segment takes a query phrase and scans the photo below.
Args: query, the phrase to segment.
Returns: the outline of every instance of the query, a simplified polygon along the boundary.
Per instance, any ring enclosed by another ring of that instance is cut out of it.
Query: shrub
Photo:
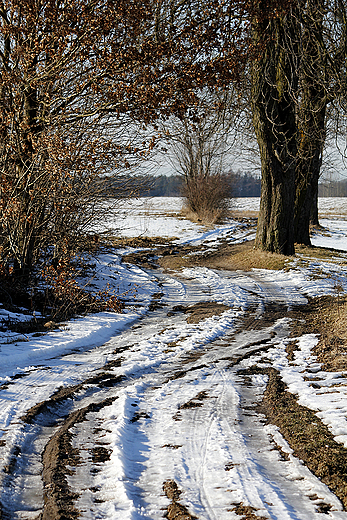
[[[185,203],[188,214],[191,213],[194,219],[202,222],[206,224],[211,224],[221,220],[226,215],[227,207],[227,200],[230,195],[230,185],[226,177],[220,174],[205,176],[201,175],[193,177],[187,177],[183,189],[183,195],[185,198]]]

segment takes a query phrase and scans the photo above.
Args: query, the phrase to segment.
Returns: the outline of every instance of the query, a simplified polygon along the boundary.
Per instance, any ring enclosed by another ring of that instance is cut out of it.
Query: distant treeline
[[[230,191],[230,197],[260,197],[261,187],[261,179],[249,173],[243,173],[239,172],[235,173],[232,172],[225,175],[225,182],[229,185]],[[153,177],[141,190],[141,196],[180,196],[182,187],[184,180],[183,176],[179,175],[174,175],[168,176],[162,175],[157,177]],[[319,197],[347,197],[347,179],[339,181],[324,181],[319,184]]]
[[[336,181],[324,181],[319,184],[319,189],[318,193],[319,197],[347,197],[347,178],[346,180]]]
[[[104,179],[106,196],[116,197],[123,196],[151,196],[170,197],[181,196],[184,179],[183,175],[162,175],[153,177],[147,176],[130,176],[124,175],[119,177],[117,181],[112,180],[112,184],[108,182],[108,178]],[[229,189],[230,197],[260,197],[261,185],[261,179],[249,173],[235,172],[229,172],[223,176],[223,181],[228,185]],[[319,197],[347,197],[347,179],[339,181],[324,181],[319,184]]]
[[[173,196],[181,196],[184,181],[184,177],[180,175],[169,175],[171,176],[160,175],[146,180],[141,188],[141,183],[139,183],[139,196],[164,196],[168,197]],[[235,173],[231,172],[224,175],[223,180],[228,184],[230,192],[230,197],[260,197],[260,179],[250,174]]]

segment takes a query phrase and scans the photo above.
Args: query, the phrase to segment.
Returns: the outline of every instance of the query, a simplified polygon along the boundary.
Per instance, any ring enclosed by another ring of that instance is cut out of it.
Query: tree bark
[[[287,43],[293,45],[295,33],[293,29],[294,19],[290,13],[280,15],[274,19],[264,19],[253,21],[253,38],[256,44],[262,39],[266,41],[264,52],[261,58],[252,65],[252,103],[253,123],[260,151],[262,176],[260,208],[255,247],[262,250],[289,255],[294,255],[294,217],[296,157],[297,153],[295,104],[292,94],[296,89],[297,80],[293,63],[293,50]]]
[[[315,194],[314,195],[311,208],[310,224],[313,226],[319,226],[318,207],[318,186],[317,184],[317,189]]]
[[[317,205],[318,185],[322,160],[322,155],[324,140],[323,135],[325,132],[325,108],[314,114],[317,121],[313,122],[307,129],[312,131],[305,138],[305,143],[301,145],[297,166],[296,183],[295,220],[294,219],[295,237],[295,242],[311,246],[310,235],[310,223],[318,224],[318,210]]]
[[[302,17],[302,41],[300,76],[301,101],[298,111],[298,156],[296,176],[296,193],[294,226],[295,230],[295,242],[311,246],[310,235],[310,225],[313,219],[315,224],[318,225],[318,210],[317,206],[318,184],[320,173],[325,136],[325,123],[327,104],[327,95],[326,90],[328,69],[326,65],[326,57],[323,43],[323,20],[325,0],[309,0]]]

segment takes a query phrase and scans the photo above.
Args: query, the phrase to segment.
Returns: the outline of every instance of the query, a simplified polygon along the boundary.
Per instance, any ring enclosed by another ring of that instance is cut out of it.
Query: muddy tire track
[[[39,520],[72,520],[79,517],[79,511],[75,508],[74,503],[79,495],[72,491],[67,481],[67,475],[71,474],[71,470],[67,466],[75,466],[79,464],[80,460],[78,450],[72,447],[72,434],[69,430],[78,423],[83,422],[89,412],[98,412],[103,408],[112,404],[118,397],[110,397],[99,403],[92,403],[85,407],[72,413],[69,417],[49,441],[44,450],[42,459],[43,465],[43,470],[42,474],[44,489],[44,508]]]
[[[192,427],[205,422],[204,407],[209,408],[210,423],[206,426],[212,430],[216,418],[220,417],[220,431],[231,439],[235,430],[227,423],[230,401],[227,394],[219,399],[214,395],[209,395],[211,390],[218,385],[227,392],[233,382],[233,377],[243,378],[247,387],[247,377],[256,374],[256,369],[248,372],[242,368],[242,363],[248,362],[252,357],[264,354],[279,341],[278,333],[271,328],[276,321],[289,315],[287,306],[276,303],[265,303],[261,315],[255,307],[244,321],[240,320],[237,327],[214,340],[189,350],[169,361],[162,361],[140,372],[133,371],[125,377],[115,369],[122,367],[123,358],[112,359],[98,369],[96,374],[86,378],[80,383],[58,389],[49,398],[34,405],[21,416],[25,429],[43,422],[49,416],[53,432],[42,451],[43,508],[39,516],[40,520],[74,520],[83,515],[79,505],[80,491],[69,483],[69,477],[74,474],[74,468],[83,465],[81,439],[73,428],[88,421],[88,414],[98,412],[114,403],[118,398],[117,393],[135,383],[143,387],[142,397],[146,406],[149,393],[155,388],[154,380],[159,391],[166,385],[185,385],[188,379],[198,379],[202,373],[211,380],[211,386],[194,394],[180,404],[171,418],[177,421],[188,421],[188,414],[196,414],[196,422],[190,418]],[[170,520],[193,520],[199,517],[192,514],[189,503],[184,506],[179,499],[186,490],[173,474],[171,479],[165,481],[161,488],[171,502],[166,511],[166,517]],[[193,317],[192,323],[227,310],[225,306],[209,302],[201,302],[197,305],[183,306],[174,310],[174,314],[182,312]],[[148,410],[139,408],[124,416],[131,432],[137,433],[153,417],[149,406]],[[260,517],[256,513],[258,509],[254,503],[249,505],[234,501],[230,503],[228,511],[251,519]],[[113,451],[99,445],[94,439],[94,446],[89,449],[91,465],[108,461]],[[264,413],[265,408],[255,409],[256,402],[250,392],[248,402],[242,412],[244,417]],[[211,512],[209,518],[217,518],[213,511],[214,502],[209,500],[209,489],[203,483],[201,488],[206,510]],[[15,480],[15,465],[19,447],[13,446],[12,456],[7,469],[9,477]],[[183,439],[176,439],[177,442],[168,442],[161,447],[172,448],[176,453],[185,448]],[[113,351],[116,356],[133,347],[134,352],[141,350],[137,344],[128,344]],[[231,459],[226,461],[224,470],[230,474],[239,465]],[[207,457],[214,438],[208,431],[205,440]],[[155,312],[162,312],[163,318],[170,313],[158,306]],[[202,482],[205,474],[196,472],[196,479]],[[195,455],[201,457],[200,445],[196,444]],[[94,481],[88,489],[92,491],[98,489]],[[274,415],[267,413],[270,421],[276,424]],[[95,503],[104,501],[95,496]],[[221,374],[217,378],[213,381],[214,374]],[[271,405],[274,410],[275,405],[266,397]],[[135,400],[128,406],[136,406]],[[210,405],[214,397],[216,405]],[[260,368],[258,374],[264,373]],[[175,350],[174,341],[171,346]],[[4,518],[9,518],[4,512]]]
[[[167,511],[165,515],[168,520],[197,520],[197,517],[190,514],[187,508],[179,502],[179,498],[182,492],[179,489],[176,482],[173,480],[169,480],[163,483],[163,490],[165,494],[171,501],[171,503],[168,507]]]

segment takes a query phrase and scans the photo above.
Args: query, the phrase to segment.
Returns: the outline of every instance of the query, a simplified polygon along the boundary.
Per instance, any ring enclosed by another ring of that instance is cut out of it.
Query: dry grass
[[[346,510],[347,504],[347,449],[335,441],[330,431],[315,414],[314,412],[298,404],[296,397],[289,393],[286,386],[281,379],[277,371],[273,369],[268,370],[269,379],[266,391],[260,409],[272,423],[278,426],[282,434],[294,451],[294,455],[304,461],[305,465],[338,496]],[[328,513],[332,506],[321,501],[316,512]]]
[[[231,256],[225,263],[225,267],[231,266],[229,268],[243,270],[247,271],[254,268],[261,269],[281,270],[285,268],[286,264],[290,259],[290,257],[274,253],[265,252],[260,250],[245,247],[244,250],[238,252]]]
[[[120,237],[115,237],[111,238],[112,246],[117,247],[136,247],[150,248],[155,247],[159,245],[168,245],[177,238],[173,237],[168,238],[158,237],[153,237],[140,236],[136,237],[132,237],[128,238],[124,237],[118,238]]]
[[[345,252],[340,251],[332,248],[326,248],[314,246],[309,247],[304,245],[295,244],[295,250],[296,254],[311,258],[323,259],[326,260],[340,258],[347,262],[347,260],[345,256]]]
[[[226,216],[226,213],[224,209],[219,208],[206,209],[208,208],[202,209],[198,212],[193,212],[188,206],[184,206],[181,211],[181,216],[186,219],[194,223],[202,224],[208,227],[210,227],[217,223],[221,222]]]
[[[185,267],[200,266],[218,269],[241,270],[248,271],[254,268],[263,269],[279,270],[285,268],[292,258],[282,255],[262,251],[254,249],[254,241],[248,241],[241,244],[235,244],[221,243],[216,251],[209,252],[203,251],[197,255],[197,249],[192,247],[191,252],[195,254],[190,255],[187,246],[184,252],[173,256],[166,256],[160,259],[159,263],[163,268],[170,269],[179,269]]]
[[[247,211],[237,210],[231,209],[230,211],[229,209],[228,216],[229,216],[236,219],[252,219],[256,218],[257,220],[259,212],[257,211],[253,211],[249,210]]]
[[[347,296],[339,294],[339,296],[327,296],[311,300],[310,303],[297,312],[298,319],[293,330],[293,334],[298,335],[305,333],[320,333],[318,345],[314,348],[314,353],[317,357],[317,361],[322,364],[322,370],[329,371],[347,371]]]

